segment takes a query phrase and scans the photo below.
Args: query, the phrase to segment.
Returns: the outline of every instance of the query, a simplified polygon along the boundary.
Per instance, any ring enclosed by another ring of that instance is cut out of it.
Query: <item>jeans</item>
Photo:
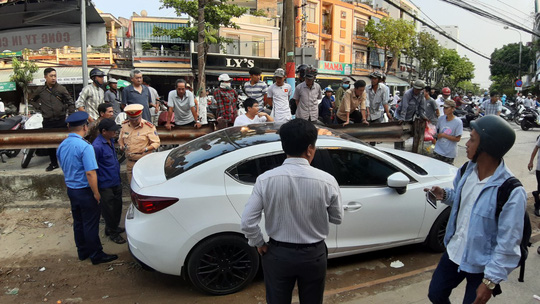
[[[473,303],[476,298],[476,290],[482,282],[484,275],[483,273],[469,273],[462,271],[458,271],[459,266],[450,260],[447,252],[445,252],[441,258],[439,263],[432,277],[429,288],[428,297],[431,302],[436,304],[443,303],[450,303],[449,297],[453,289],[457,287],[465,278],[467,281],[466,289],[463,301],[464,304]]]
[[[42,124],[43,124],[43,129],[60,128],[68,128],[64,119],[60,119],[62,120],[54,120],[48,121],[50,120],[44,120]],[[50,163],[55,166],[58,167],[58,165],[56,153],[56,148],[50,148],[48,149],[47,149],[50,160]]]

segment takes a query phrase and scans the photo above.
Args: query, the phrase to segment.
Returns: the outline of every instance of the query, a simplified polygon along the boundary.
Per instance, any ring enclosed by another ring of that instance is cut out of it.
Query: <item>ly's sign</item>
[[[228,67],[235,68],[239,68],[243,67],[250,68],[254,67],[254,62],[256,62],[252,59],[242,58],[225,58],[226,60],[226,66]]]
[[[323,61],[319,61],[319,73],[328,74],[349,75],[351,74],[352,70],[352,65],[350,64],[343,63],[337,62]]]

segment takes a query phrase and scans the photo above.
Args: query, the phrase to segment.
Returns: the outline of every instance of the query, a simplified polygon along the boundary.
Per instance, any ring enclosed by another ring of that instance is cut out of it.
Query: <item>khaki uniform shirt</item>
[[[129,120],[123,121],[120,133],[119,144],[122,146],[126,146],[126,156],[128,160],[135,161],[141,158],[145,155],[153,152],[145,152],[145,148],[150,146],[154,147],[154,151],[158,149],[160,145],[160,141],[155,126],[151,123],[143,119],[142,119],[140,124],[136,127],[132,127],[129,122]]]
[[[364,91],[361,96],[356,96],[355,91],[354,93],[354,87],[345,92],[339,108],[337,113],[337,117],[345,122],[347,119],[346,113],[350,113],[358,109],[362,110],[366,110],[366,92]]]

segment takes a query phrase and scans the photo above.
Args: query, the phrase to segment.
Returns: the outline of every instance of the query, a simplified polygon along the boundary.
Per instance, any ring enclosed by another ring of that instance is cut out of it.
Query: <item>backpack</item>
[[[520,245],[520,249],[521,257],[519,262],[516,268],[520,266],[520,274],[518,280],[520,282],[524,282],[525,262],[528,256],[528,247],[532,246],[530,240],[532,232],[532,229],[528,213],[529,212],[525,211],[524,220],[524,224],[522,238]],[[500,214],[512,191],[517,187],[521,187],[522,185],[520,181],[516,177],[512,176],[506,180],[499,188],[497,194],[497,204],[495,216],[497,221]],[[463,176],[469,162],[466,162],[460,169],[461,176]]]

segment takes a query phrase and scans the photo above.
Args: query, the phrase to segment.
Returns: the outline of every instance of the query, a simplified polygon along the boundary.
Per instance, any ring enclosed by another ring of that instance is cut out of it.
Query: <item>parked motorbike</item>
[[[48,156],[48,153],[47,149],[22,149],[23,156],[21,162],[21,168],[27,168],[30,162],[34,155],[41,156]],[[40,113],[35,113],[27,119],[24,125],[24,129],[28,130],[35,129],[42,129],[43,118]]]
[[[522,129],[522,130],[526,131],[532,128],[536,128],[540,127],[540,124],[538,120],[539,118],[539,114],[537,110],[533,109],[525,109],[521,115],[520,120],[520,125]]]
[[[524,105],[520,103],[518,103],[516,107],[516,111],[514,114],[514,122],[519,125],[521,124],[521,117],[522,115],[526,109]]]
[[[470,126],[470,122],[478,118],[479,116],[476,112],[474,104],[470,103],[472,104],[468,104],[461,108],[455,110],[454,113],[455,116],[462,120],[463,126],[464,127],[469,128]]]
[[[4,131],[5,130],[16,130],[20,129],[23,122],[23,116],[18,115],[16,116],[12,116],[3,112],[0,115],[0,130]],[[0,159],[5,164],[4,155],[10,158],[16,157],[20,153],[21,149],[0,149]]]

